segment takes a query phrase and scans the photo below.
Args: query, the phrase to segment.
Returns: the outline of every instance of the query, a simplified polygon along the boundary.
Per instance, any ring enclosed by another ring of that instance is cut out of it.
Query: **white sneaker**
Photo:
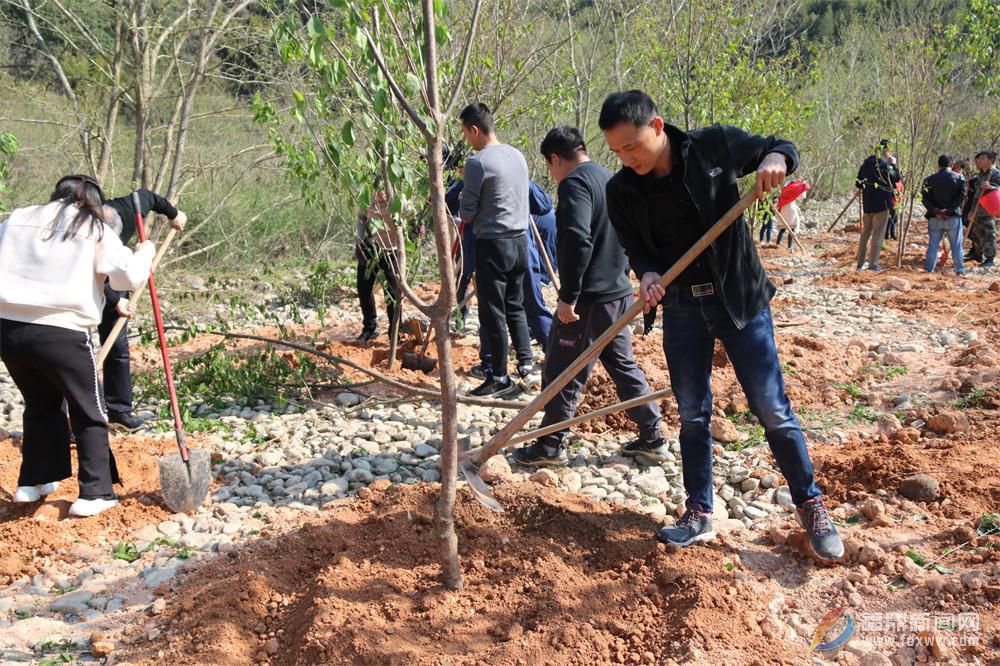
[[[39,501],[41,498],[53,493],[59,488],[59,481],[33,486],[21,486],[17,488],[12,497],[14,503],[30,503]]]
[[[90,500],[80,499],[76,500],[71,506],[68,514],[79,517],[89,517],[97,515],[102,512],[115,506],[119,503],[119,499],[103,499],[99,498]]]

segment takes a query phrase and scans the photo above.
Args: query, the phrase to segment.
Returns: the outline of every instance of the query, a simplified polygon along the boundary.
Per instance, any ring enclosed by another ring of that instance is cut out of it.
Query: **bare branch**
[[[442,114],[446,118],[450,118],[454,111],[464,82],[471,53],[473,40],[477,29],[481,7],[481,0],[475,0],[470,25],[462,51],[462,60],[458,74],[456,78],[446,106]]]

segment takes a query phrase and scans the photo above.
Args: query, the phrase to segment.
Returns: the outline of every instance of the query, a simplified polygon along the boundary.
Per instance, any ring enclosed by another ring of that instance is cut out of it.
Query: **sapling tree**
[[[459,99],[480,12],[480,0],[474,1],[461,42],[454,43],[448,25],[448,5],[440,0],[332,0],[332,10],[323,13],[303,12],[277,18],[274,35],[280,56],[289,68],[292,132],[281,122],[273,106],[259,97],[255,101],[257,117],[268,126],[281,155],[300,177],[308,195],[318,199],[322,187],[334,187],[346,194],[352,210],[369,206],[376,188],[388,193],[388,211],[376,222],[397,239],[393,256],[405,298],[431,322],[437,351],[442,421],[440,466],[442,481],[435,522],[445,586],[456,590],[463,585],[454,520],[458,466],[457,429],[457,387],[450,334],[451,316],[456,304],[455,265],[451,254],[457,231],[446,208],[442,151]],[[407,242],[403,230],[407,211],[429,209],[441,283],[435,299],[429,302],[415,293],[407,281]],[[442,48],[453,50],[445,66],[437,55]],[[450,82],[445,92],[442,81]]]

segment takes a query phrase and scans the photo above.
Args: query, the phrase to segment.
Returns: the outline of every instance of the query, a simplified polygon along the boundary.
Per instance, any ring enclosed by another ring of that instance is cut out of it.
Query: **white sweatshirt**
[[[785,221],[793,233],[797,234],[800,232],[801,222],[801,213],[799,208],[795,202],[793,201],[780,209],[780,212]]]
[[[134,253],[125,246],[109,226],[104,225],[102,238],[92,232],[89,222],[83,224],[74,237],[64,240],[64,233],[80,208],[58,201],[14,210],[5,222],[0,223],[0,318],[24,322],[49,325],[86,332],[100,323],[104,301],[103,287],[106,276],[114,290],[133,290],[148,279],[154,254],[150,245]]]

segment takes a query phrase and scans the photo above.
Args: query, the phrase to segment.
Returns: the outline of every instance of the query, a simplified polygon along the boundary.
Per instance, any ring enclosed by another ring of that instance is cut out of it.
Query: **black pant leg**
[[[505,250],[512,260],[508,274],[504,299],[506,321],[519,365],[530,365],[534,362],[531,347],[531,339],[524,302],[525,282],[529,279],[529,260],[527,238],[526,234],[510,239],[505,239]]]
[[[133,409],[133,398],[128,337],[128,327],[127,322],[115,340],[103,364],[103,386],[105,403],[109,411],[124,413],[131,413]],[[102,319],[98,327],[99,340],[103,345],[119,317],[116,306],[106,305],[102,313]],[[129,292],[116,292],[123,298],[129,298]]]
[[[384,293],[387,315],[390,328],[397,312],[397,306],[400,302],[402,294],[396,269],[395,257],[389,255],[387,251],[383,251],[380,255],[379,260],[379,267],[384,276],[386,289]]]
[[[68,422],[62,410],[63,394],[47,375],[46,368],[39,366],[32,349],[34,333],[38,326],[7,320],[0,320],[0,356],[24,400],[22,459],[18,482],[18,486],[33,486],[62,480],[72,475]]]
[[[357,260],[356,283],[356,288],[363,319],[363,329],[369,331],[377,328],[377,313],[374,295],[374,286],[377,279],[378,263],[374,261],[369,248],[358,246],[355,255]]]
[[[480,338],[485,349],[489,352],[491,363],[491,371],[494,377],[502,377],[507,375],[508,359],[507,330],[505,310],[505,295],[507,291],[507,264],[503,251],[502,239],[476,239],[476,254],[477,296],[479,306]]]

